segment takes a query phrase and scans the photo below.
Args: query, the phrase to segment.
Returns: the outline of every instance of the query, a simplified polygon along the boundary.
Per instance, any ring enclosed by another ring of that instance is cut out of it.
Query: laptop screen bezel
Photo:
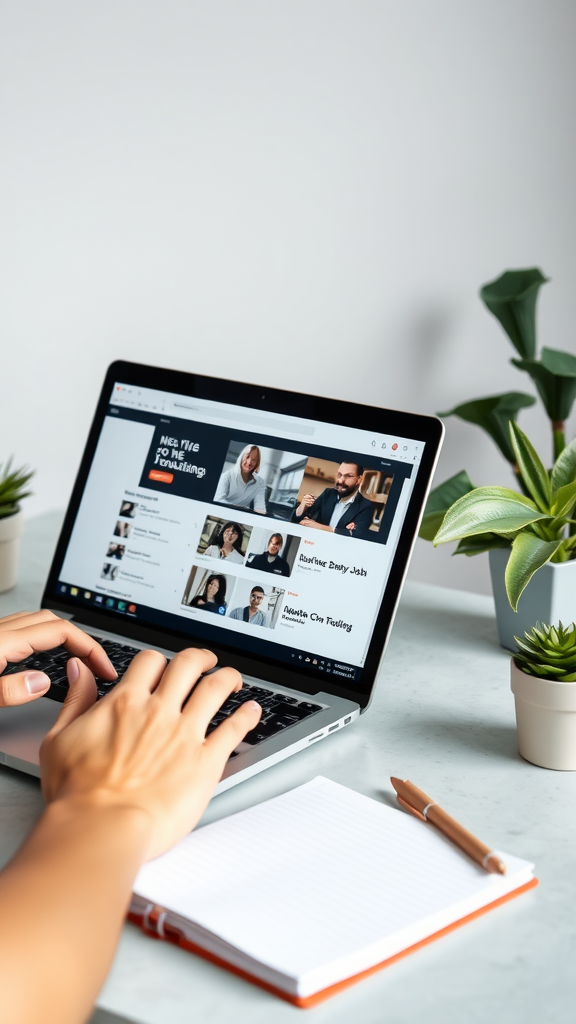
[[[158,629],[111,611],[78,606],[74,599],[56,594],[56,587],[108,408],[113,385],[118,381],[137,387],[145,387],[187,397],[224,403],[286,416],[293,416],[355,428],[405,437],[424,443],[424,448],[390,570],[383,598],[370,641],[360,682],[351,687],[337,683],[332,676],[321,676],[300,663],[298,669],[273,661],[262,654],[239,653],[225,643],[209,643],[221,661],[235,667],[244,674],[267,678],[271,682],[313,694],[319,690],[355,701],[364,709],[368,706],[382,655],[386,644],[444,432],[443,423],[437,417],[387,409],[227,380],[117,360],[108,368],[57,545],[42,599],[42,607],[70,614],[83,625],[115,633],[145,644],[175,651],[194,645],[190,635],[166,628]],[[199,639],[198,646],[204,646],[207,641]]]

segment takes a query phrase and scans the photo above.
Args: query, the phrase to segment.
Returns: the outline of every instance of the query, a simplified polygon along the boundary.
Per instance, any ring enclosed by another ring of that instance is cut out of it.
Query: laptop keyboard
[[[261,686],[244,683],[241,690],[230,695],[209,724],[206,735],[210,734],[226,717],[247,700],[255,700],[262,706],[262,716],[256,728],[246,735],[243,742],[253,746],[271,737],[323,709],[322,705],[298,699],[290,695],[278,693]],[[26,659],[18,663],[8,663],[1,676],[30,669],[45,672],[52,681],[46,696],[63,703],[68,691],[66,664],[71,654],[63,647],[58,647],[46,652],[35,652]],[[93,637],[105,650],[118,674],[118,679],[112,681],[96,678],[98,700],[115,687],[140,649],[109,640]]]

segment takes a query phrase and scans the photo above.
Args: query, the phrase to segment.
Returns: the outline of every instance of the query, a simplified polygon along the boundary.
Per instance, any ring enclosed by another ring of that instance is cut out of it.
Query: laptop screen
[[[424,440],[218,401],[149,388],[116,378],[108,393],[96,443],[62,558],[53,568],[51,593],[62,602],[113,615],[117,632],[131,621],[299,670],[353,690],[359,687],[404,520],[426,447]]]

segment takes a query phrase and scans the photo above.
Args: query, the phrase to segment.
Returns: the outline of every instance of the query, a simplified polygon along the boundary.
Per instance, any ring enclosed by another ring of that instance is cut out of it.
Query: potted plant
[[[565,628],[560,621],[557,627],[538,623],[522,639],[515,637],[518,649],[511,662],[511,688],[515,699],[519,752],[526,760],[543,767],[558,770],[576,770],[576,627],[574,623]]]
[[[12,461],[10,458],[3,468],[0,464],[0,592],[4,592],[15,585],[17,576],[17,565],[19,541],[23,528],[23,517],[20,507],[20,502],[31,493],[26,488],[34,472],[25,467],[12,470]]]
[[[576,440],[566,446],[565,425],[576,396],[576,355],[543,347],[539,360],[536,356],[536,302],[540,286],[547,280],[538,268],[508,271],[482,288],[480,294],[487,308],[497,317],[521,358],[511,359],[514,365],[531,376],[550,420],[554,465],[548,472],[528,439],[515,422],[521,409],[534,405],[536,397],[522,392],[510,392],[468,402],[440,415],[456,415],[483,428],[489,434],[509,464],[518,490],[500,486],[476,488],[464,470],[431,491],[419,535],[435,544],[459,540],[455,553],[472,556],[488,550],[501,644],[513,650],[515,635],[528,629],[534,621],[570,621],[576,617]]]

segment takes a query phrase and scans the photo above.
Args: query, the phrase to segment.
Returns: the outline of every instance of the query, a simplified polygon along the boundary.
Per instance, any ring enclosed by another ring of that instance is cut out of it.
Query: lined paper
[[[509,869],[506,876],[489,875],[433,828],[401,812],[320,776],[294,790],[193,832],[166,854],[142,868],[133,892],[200,925],[257,961],[304,983],[304,988],[330,983],[378,962],[517,887],[531,877],[531,864],[501,853]]]

